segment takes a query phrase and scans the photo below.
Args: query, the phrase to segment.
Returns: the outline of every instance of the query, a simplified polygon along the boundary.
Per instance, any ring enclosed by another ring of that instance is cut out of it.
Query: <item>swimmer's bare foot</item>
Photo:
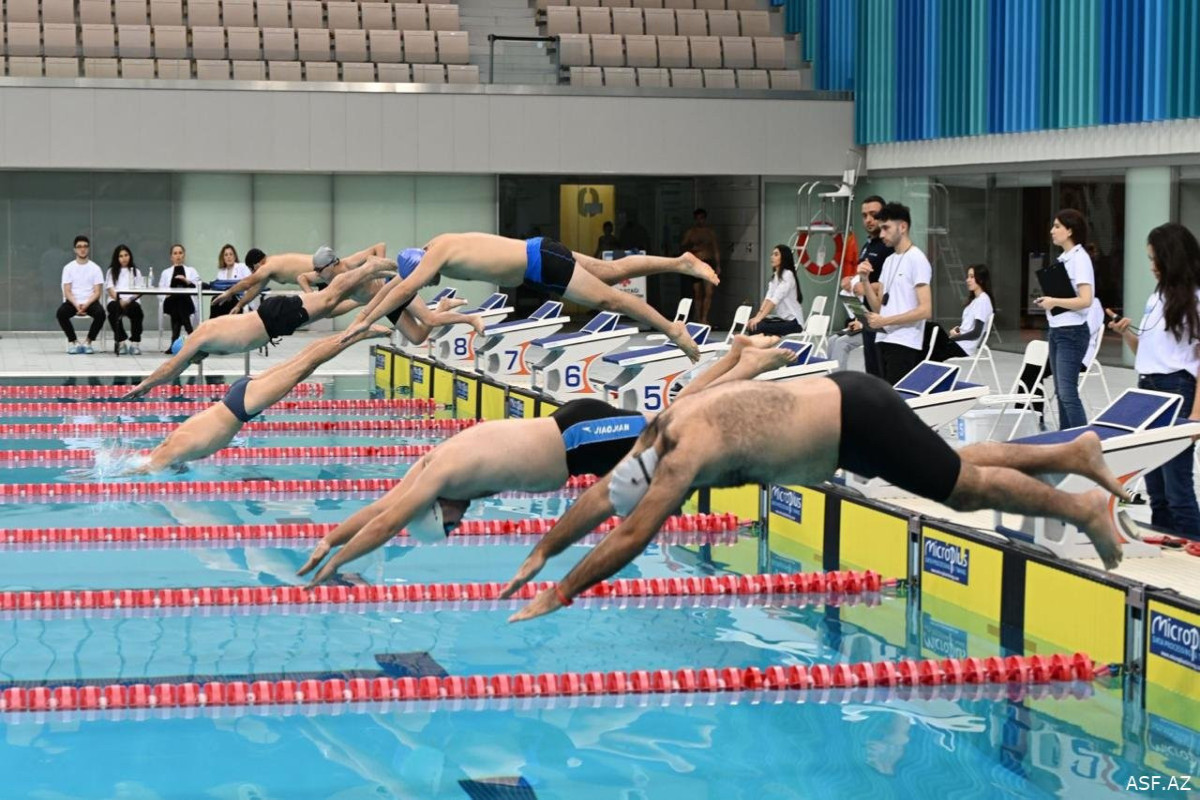
[[[1094,546],[1106,569],[1111,570],[1118,566],[1122,559],[1122,548],[1119,529],[1109,509],[1110,494],[1104,489],[1094,489],[1082,495],[1081,499],[1089,509],[1082,528]]]
[[[754,369],[756,375],[783,367],[795,362],[798,354],[794,351],[778,348],[760,349],[756,348],[744,351],[740,359]]]
[[[700,259],[690,252],[686,252],[680,257],[682,273],[715,285],[719,285],[720,280],[717,274],[710,265]]]
[[[669,340],[679,347],[692,362],[698,362],[700,354],[699,348],[688,332],[685,324],[681,322],[671,323],[666,332]]]
[[[780,337],[771,335],[761,334],[736,334],[731,345],[731,350],[736,351],[740,351],[746,349],[765,349],[774,348],[780,340]]]
[[[444,313],[467,304],[468,300],[461,298],[451,298],[448,297],[440,299],[436,307],[436,311]]]
[[[486,327],[481,315],[471,315],[469,318],[469,323],[478,335],[483,335]]]
[[[1072,471],[1095,482],[1122,500],[1128,502],[1130,497],[1128,492],[1108,466],[1104,458],[1101,440],[1095,432],[1088,431],[1075,439],[1073,443],[1079,454],[1077,467]]]

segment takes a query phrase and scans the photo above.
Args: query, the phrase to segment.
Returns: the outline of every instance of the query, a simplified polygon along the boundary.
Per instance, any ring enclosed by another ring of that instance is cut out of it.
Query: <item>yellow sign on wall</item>
[[[384,391],[390,391],[392,387],[391,380],[393,363],[392,352],[376,345],[372,350],[373,374],[373,384],[375,388]]]
[[[926,526],[922,532],[921,565],[922,595],[936,597],[963,608],[997,625],[1000,620],[1003,562],[1003,553],[999,550]]]
[[[440,406],[451,406],[454,402],[454,380],[455,372],[441,367],[433,367],[433,397]]]
[[[613,185],[588,184],[560,184],[560,241],[572,250],[592,255],[603,232],[603,223],[608,222],[615,224],[615,189]]]
[[[410,372],[412,395],[415,398],[427,399],[432,397],[433,375],[433,365],[429,362],[413,358],[411,362]]]
[[[818,490],[799,487],[772,486],[768,487],[769,499],[769,535],[771,543],[788,540],[818,554],[824,551],[825,510],[827,499],[826,494]]]
[[[841,569],[869,569],[891,578],[908,578],[908,520],[846,499],[841,501],[839,553]]]
[[[481,398],[481,418],[485,420],[501,420],[505,418],[505,403],[506,393],[504,388],[490,383],[482,382],[480,386]]]
[[[456,418],[476,419],[480,412],[479,405],[480,382],[478,378],[467,375],[456,375],[454,379],[454,408]]]
[[[1030,561],[1026,567],[1024,632],[1039,654],[1058,652],[1085,652],[1101,663],[1121,663],[1124,658],[1125,630],[1125,594],[1121,589],[1103,584],[1051,567]]]
[[[392,388],[404,388],[406,389],[411,387],[411,369],[412,359],[406,355],[397,353],[393,355],[392,378]]]

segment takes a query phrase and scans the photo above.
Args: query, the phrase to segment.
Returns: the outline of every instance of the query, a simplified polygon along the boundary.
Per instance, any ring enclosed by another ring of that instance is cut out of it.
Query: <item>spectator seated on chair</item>
[[[105,279],[105,289],[109,301],[107,305],[108,318],[114,334],[114,354],[119,355],[123,352],[133,355],[139,355],[144,316],[139,294],[124,294],[119,291],[144,285],[142,274],[136,266],[130,249],[121,243],[114,250]],[[129,319],[131,331],[127,336],[123,319]]]
[[[966,285],[971,297],[963,310],[960,325],[954,328],[947,334],[936,324],[930,325],[934,342],[929,358],[935,361],[944,361],[951,358],[971,357],[982,342],[988,319],[994,312],[991,296],[990,272],[985,265],[979,264],[967,268]]]
[[[184,263],[186,252],[182,244],[173,244],[170,250],[171,266],[163,270],[160,279],[160,288],[181,289],[194,289],[201,281],[197,271]],[[171,343],[178,339],[181,329],[191,334],[193,330],[191,319],[196,310],[195,304],[191,296],[184,294],[168,295],[163,303],[163,310],[171,319]],[[169,346],[165,354],[172,354]]]
[[[105,314],[101,299],[104,277],[99,266],[89,259],[90,241],[87,236],[79,235],[74,240],[75,259],[63,266],[61,279],[63,302],[55,315],[68,341],[67,350],[69,354],[94,353],[92,345],[103,329]],[[85,345],[79,345],[72,321],[72,317],[92,317]]]
[[[218,262],[218,269],[214,280],[220,282],[227,282],[231,286],[252,274],[248,266],[238,261],[238,254],[236,248],[231,244],[225,244],[220,251]],[[230,313],[237,303],[237,298],[231,298],[221,302],[219,297],[213,299],[210,305],[210,318],[218,317]],[[248,310],[256,311],[257,304]]]
[[[785,336],[803,331],[803,298],[796,276],[792,251],[787,245],[779,244],[773,250],[771,256],[772,277],[768,285],[767,293],[757,314],[747,322],[748,331],[772,335]]]

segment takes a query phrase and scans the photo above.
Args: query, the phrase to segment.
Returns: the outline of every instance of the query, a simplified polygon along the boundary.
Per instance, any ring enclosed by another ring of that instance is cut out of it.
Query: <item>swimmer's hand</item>
[[[368,330],[370,326],[366,321],[364,317],[360,315],[345,331],[338,343],[345,344],[350,343],[354,338],[362,334]]]
[[[138,399],[147,394],[149,390],[148,388],[143,388],[140,384],[119,398],[119,402],[128,401]]]
[[[563,607],[562,606],[553,587],[541,592],[527,605],[509,618],[509,622],[518,622],[528,620],[554,612]]]
[[[500,594],[501,599],[508,599],[531,580],[538,575],[546,563],[546,558],[535,549],[522,564],[514,577]]]
[[[306,563],[296,572],[297,576],[304,576],[318,566],[321,562],[329,553],[331,549],[331,545],[322,539],[314,549]]]

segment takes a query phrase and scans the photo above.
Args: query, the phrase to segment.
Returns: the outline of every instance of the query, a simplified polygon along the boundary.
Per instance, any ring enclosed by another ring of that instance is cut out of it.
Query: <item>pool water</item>
[[[773,692],[373,704],[334,706],[6,715],[0,751],[4,798],[651,798],[1012,797],[1099,797],[1123,794],[1129,778],[1153,773],[1143,762],[1145,752],[1167,753],[1173,769],[1196,773],[1194,741],[1124,701],[1120,680],[1064,686],[1061,697],[973,699],[939,691]],[[519,602],[34,612],[0,614],[0,687],[25,682],[126,682],[390,674],[414,662],[452,675],[837,663],[943,655],[992,655],[995,646],[920,607],[919,598],[892,591],[862,603],[799,605],[796,597],[585,600],[548,617],[517,625],[506,623]],[[38,547],[1,545],[0,586],[7,589],[152,588],[191,586],[273,586],[302,583],[295,575],[312,542],[232,546]],[[9,502],[0,506],[5,528],[338,522],[371,500],[367,497],[315,498],[299,495],[266,499],[154,499],[136,502]],[[508,580],[528,553],[529,543],[451,541],[437,546],[390,545],[342,568],[346,580],[382,583]],[[653,545],[616,577],[667,577],[819,568],[782,558],[746,530],[730,545]],[[399,477],[409,461],[327,464],[205,465],[150,480]],[[570,504],[567,495],[492,499],[472,504],[470,519],[560,516]],[[69,468],[32,466],[0,470],[0,483],[86,480]],[[262,437],[252,446],[355,443],[355,437]],[[587,551],[578,545],[547,565],[541,578],[558,579]],[[364,397],[362,386],[341,381],[327,397]],[[36,440],[4,441],[5,449],[29,449]]]

